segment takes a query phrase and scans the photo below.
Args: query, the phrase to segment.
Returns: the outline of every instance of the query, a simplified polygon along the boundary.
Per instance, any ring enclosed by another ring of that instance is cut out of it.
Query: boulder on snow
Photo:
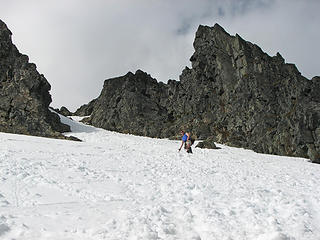
[[[220,149],[215,145],[214,140],[213,138],[209,138],[199,143],[194,147],[199,148],[215,149]]]

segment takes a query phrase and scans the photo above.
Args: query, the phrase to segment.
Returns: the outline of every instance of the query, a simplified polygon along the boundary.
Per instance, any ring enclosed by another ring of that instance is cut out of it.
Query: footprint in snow
[[[2,223],[1,225],[0,223],[0,237],[10,231],[10,229],[6,224]]]

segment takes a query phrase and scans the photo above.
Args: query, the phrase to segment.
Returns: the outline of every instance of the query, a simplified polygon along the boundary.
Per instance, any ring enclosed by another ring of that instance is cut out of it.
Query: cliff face
[[[319,79],[315,78],[311,81],[304,78],[293,64],[285,64],[284,60],[279,53],[275,57],[271,57],[264,53],[259,47],[244,40],[239,35],[231,36],[222,29],[218,24],[212,28],[200,26],[197,32],[194,44],[195,52],[191,58],[192,68],[185,70],[181,76],[181,83],[187,89],[193,89],[201,87],[203,89],[191,96],[200,99],[205,99],[207,93],[209,104],[203,104],[204,109],[199,109],[193,103],[191,112],[210,112],[214,115],[206,119],[203,114],[198,115],[200,122],[205,123],[217,141],[231,145],[252,149],[259,152],[292,156],[309,157],[319,162],[320,118]]]
[[[48,107],[51,102],[51,97],[49,93],[50,86],[45,77],[37,72],[35,64],[29,63],[28,57],[20,53],[12,43],[11,38],[12,34],[5,24],[0,19],[0,131],[5,132],[31,135],[64,138],[59,132],[71,131],[69,127],[61,123],[59,117],[55,114],[49,111]]]
[[[293,64],[286,64],[284,60],[279,53],[273,57],[268,56],[258,46],[244,40],[239,35],[231,36],[217,24],[213,27],[199,26],[194,43],[195,52],[191,58],[192,68],[183,69],[179,82],[170,80],[167,84],[159,83],[147,74],[139,70],[135,74],[129,73],[122,77],[106,80],[101,94],[90,106],[91,117],[87,121],[95,126],[117,131],[156,137],[171,137],[176,135],[181,128],[191,130],[193,134],[202,139],[213,139],[218,142],[234,146],[249,148],[259,152],[282,155],[305,157],[311,158],[315,162],[320,162],[320,80],[318,76],[310,80],[304,78]]]
[[[95,126],[98,126],[107,129],[122,132],[155,137],[160,137],[159,129],[162,129],[164,125],[168,120],[166,115],[167,109],[159,104],[160,98],[164,88],[164,84],[160,84],[148,74],[138,70],[135,74],[130,72],[124,76],[105,81],[101,95],[94,101],[93,110],[90,119],[90,123]]]

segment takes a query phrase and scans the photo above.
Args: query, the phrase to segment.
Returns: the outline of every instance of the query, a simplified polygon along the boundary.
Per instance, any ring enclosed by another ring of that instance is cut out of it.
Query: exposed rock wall
[[[163,128],[164,124],[168,121],[166,116],[167,110],[159,104],[160,96],[164,88],[164,84],[160,84],[149,75],[141,71],[137,71],[136,74],[130,72],[124,76],[105,81],[103,89],[100,96],[96,99],[90,119],[90,123],[95,126],[98,126],[106,129],[128,133],[157,137],[159,136],[159,129]]]
[[[279,53],[273,57],[268,56],[256,45],[242,39],[239,35],[233,36],[229,35],[223,28],[216,24],[215,27],[199,26],[194,43],[195,52],[191,58],[192,68],[184,68],[179,81],[170,80],[167,84],[159,83],[141,70],[134,74],[130,73],[122,77],[106,80],[101,94],[91,106],[90,111],[86,115],[92,114],[87,121],[95,126],[117,131],[154,137],[171,137],[176,135],[181,128],[188,129],[200,139],[213,139],[217,142],[235,146],[248,148],[259,152],[282,155],[305,157],[311,158],[315,162],[320,162],[320,83],[319,76],[309,80],[302,76],[294,64],[287,64]]]
[[[43,75],[39,74],[36,69],[36,65],[29,62],[28,56],[21,54],[12,43],[11,38],[12,34],[5,24],[0,19],[0,131],[5,132],[32,135],[51,137],[64,138],[59,132],[70,131],[70,127],[61,123],[59,117],[48,109],[51,99],[49,91],[51,87]]]
[[[87,104],[82,105],[79,109],[78,108],[74,114],[76,116],[87,116],[91,115],[96,99],[95,99],[91,101]]]
[[[51,109],[57,113],[67,117],[70,116],[71,116],[74,114],[68,110],[65,106],[62,106],[60,109],[56,108],[55,109],[50,107]]]
[[[317,78],[310,81],[303,77],[293,64],[286,64],[279,52],[275,57],[271,57],[264,53],[258,46],[244,40],[239,35],[231,36],[218,25],[212,28],[200,26],[197,32],[194,44],[195,52],[191,58],[192,68],[184,71],[181,77],[181,83],[191,89],[200,86],[206,86],[206,90],[196,93],[193,97],[203,98],[204,94],[213,93],[209,98],[212,103],[206,105],[204,112],[214,113],[212,117],[205,119],[199,115],[200,122],[207,124],[216,141],[255,150],[259,152],[292,156],[310,157],[315,161],[319,161],[319,154],[320,148],[319,141],[320,137],[319,133],[320,119],[319,82]],[[194,110],[197,104],[191,104]]]

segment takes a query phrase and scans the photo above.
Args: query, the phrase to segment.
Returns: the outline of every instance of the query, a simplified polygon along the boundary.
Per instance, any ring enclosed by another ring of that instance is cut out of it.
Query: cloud
[[[130,71],[141,69],[149,73],[158,80],[165,82],[169,79],[178,79],[182,70],[186,65],[190,66],[189,59],[193,52],[192,44],[196,30],[199,24],[212,25],[217,22],[232,34],[238,33],[247,40],[257,44],[270,55],[274,55],[279,51],[287,61],[295,63],[300,71],[309,78],[315,75],[319,75],[319,62],[317,57],[320,53],[318,44],[320,36],[317,30],[320,16],[316,13],[320,10],[319,1],[313,0],[306,1],[292,0],[187,0],[93,0],[89,1],[83,0],[60,0],[50,1],[32,0],[26,1],[12,0],[1,4],[0,15],[13,33],[13,41],[21,52],[29,55],[31,61],[37,64],[39,72],[44,74],[52,86],[53,106],[58,107],[64,105],[73,110],[83,104],[88,102],[99,95],[105,79],[122,75]]]

